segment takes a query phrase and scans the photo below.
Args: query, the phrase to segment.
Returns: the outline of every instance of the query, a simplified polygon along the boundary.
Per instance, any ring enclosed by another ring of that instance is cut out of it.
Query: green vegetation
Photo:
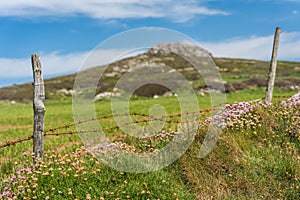
[[[140,65],[136,63],[146,63],[153,62],[159,65],[164,64],[171,67],[184,75],[186,79],[192,82],[192,86],[196,91],[200,88],[205,88],[205,84],[198,71],[195,70],[192,65],[177,55],[173,54],[164,55],[166,54],[142,54],[140,55],[128,58],[115,62],[108,66],[107,70],[103,72],[104,67],[99,67],[91,68],[83,72],[84,76],[89,78],[82,81],[88,84],[90,80],[98,80],[100,72],[104,74],[101,78],[100,83],[97,88],[96,94],[106,91],[111,91],[117,81],[118,81],[122,74],[129,70],[130,67],[135,67]],[[215,63],[219,67],[219,71],[223,79],[227,83],[225,86],[228,92],[245,89],[249,89],[249,87],[264,87],[269,69],[269,62],[254,60],[219,58],[214,58]],[[277,87],[286,89],[287,87],[294,86],[300,87],[300,62],[291,62],[279,61],[277,69]],[[56,100],[54,99],[64,98],[71,95],[61,91],[61,90],[70,91],[73,87],[76,74],[65,76],[63,76],[45,80],[46,98]],[[28,83],[29,84],[16,85],[4,88],[0,88],[0,100],[12,100],[26,102],[30,102],[32,99],[32,84]],[[155,94],[161,95],[166,92],[166,88],[153,84],[149,84],[148,87],[143,87],[135,92],[140,95],[151,97]],[[115,67],[119,70],[114,70]]]
[[[214,60],[217,66],[219,66],[224,80],[228,80],[232,81],[236,79],[237,80],[255,78],[253,77],[267,78],[270,63],[262,61],[256,60],[237,59],[219,58],[215,58]],[[277,65],[277,69],[276,73],[277,77],[283,77],[287,78],[291,77],[298,78],[300,77],[300,64],[296,62],[291,62],[279,61]]]
[[[96,199],[211,199],[297,199],[300,195],[300,187],[299,116],[299,106],[294,108],[287,108],[277,105],[284,98],[274,98],[274,105],[266,108],[259,105],[254,105],[249,113],[242,115],[235,121],[227,121],[228,125],[211,153],[203,159],[198,159],[199,149],[206,134],[206,126],[200,128],[193,143],[188,150],[186,154],[173,164],[161,170],[143,174],[134,174],[113,170],[97,160],[84,149],[77,134],[45,137],[45,155],[44,162],[37,163],[35,167],[31,167],[32,160],[31,155],[32,143],[31,141],[0,149],[0,195],[4,192],[19,193],[22,198],[26,197],[42,199]],[[3,100],[0,104],[0,112],[4,117],[0,117],[0,144],[13,140],[30,136],[32,132],[32,117],[33,113],[31,104],[21,103],[12,104]],[[47,100],[46,109],[45,130],[73,123],[72,104],[70,97],[63,100]],[[150,107],[155,104],[159,104],[163,106],[168,114],[177,114],[180,110],[176,97],[162,97],[157,99],[135,98],[130,102],[130,114],[134,112],[148,114]],[[105,133],[114,141],[126,142],[134,148],[141,151],[156,148],[164,144],[163,138],[157,142],[151,143],[147,141],[143,143],[128,137],[118,129],[113,129]],[[264,90],[260,88],[252,88],[227,94],[227,103],[232,103],[258,99],[264,96]],[[98,117],[111,114],[110,101],[105,100],[96,103],[96,109]],[[206,95],[198,97],[201,110],[210,108],[210,96]],[[116,125],[112,118],[98,120],[103,127],[112,127]],[[273,95],[293,96],[297,91],[291,91],[276,89]],[[58,132],[70,132],[75,131],[75,126],[58,130]],[[148,119],[148,116],[132,116],[136,120]],[[171,131],[176,129],[175,125],[168,124],[167,128]]]

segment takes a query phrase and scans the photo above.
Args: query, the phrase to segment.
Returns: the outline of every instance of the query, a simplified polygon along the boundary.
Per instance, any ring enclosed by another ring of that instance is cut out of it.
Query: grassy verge
[[[135,174],[116,171],[106,166],[97,160],[83,149],[78,135],[53,136],[45,138],[45,147],[46,153],[44,161],[33,168],[31,166],[31,156],[32,142],[27,142],[0,150],[1,163],[0,168],[0,180],[8,180],[0,183],[0,193],[7,191],[18,193],[23,197],[45,199],[49,198],[54,199],[93,199],[97,198],[110,199],[214,199],[296,199],[300,194],[300,164],[299,141],[296,133],[292,134],[285,128],[295,126],[286,118],[295,119],[287,115],[277,115],[288,111],[273,107],[269,110],[257,109],[246,119],[247,124],[254,122],[254,126],[238,126],[226,128],[213,151],[206,158],[200,159],[197,156],[206,133],[206,129],[200,129],[192,145],[184,156],[167,168],[154,172],[142,174]],[[31,135],[32,109],[30,104],[18,104],[12,105],[7,102],[1,102],[0,111],[6,116],[0,119],[1,129],[0,136],[1,142]],[[71,98],[63,101],[47,101],[46,129],[72,123],[72,115]],[[131,112],[148,113],[151,106],[157,104],[162,105],[168,114],[174,114],[180,111],[175,97],[166,97],[157,99],[135,99],[130,104]],[[264,89],[251,89],[245,91],[241,91],[227,95],[227,102],[231,103],[236,102],[254,100],[264,96]],[[110,101],[103,101],[96,104],[96,109],[99,116],[111,114]],[[198,100],[201,109],[210,108],[210,96],[198,96]],[[289,91],[275,90],[275,95],[292,95],[296,91]],[[103,126],[115,126],[114,120],[98,121]],[[111,135],[122,135],[121,131],[116,130],[107,133]],[[142,150],[150,149],[142,144],[135,147]],[[251,121],[253,116],[260,116],[259,120]],[[275,103],[283,99],[274,99]],[[134,141],[126,141],[133,145]],[[66,131],[73,131],[72,127]]]

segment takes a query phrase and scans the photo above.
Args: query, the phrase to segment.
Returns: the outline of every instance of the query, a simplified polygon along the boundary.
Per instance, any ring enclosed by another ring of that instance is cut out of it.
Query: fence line
[[[213,108],[202,110],[190,112],[174,114],[169,115],[158,118],[156,118],[147,114],[136,113],[136,112],[129,114],[112,114],[99,117],[81,121],[78,122],[60,126],[53,128],[51,128],[45,131],[45,137],[50,136],[71,135],[77,134],[81,134],[95,132],[99,132],[99,130],[89,130],[77,132],[78,131],[55,132],[63,129],[67,129],[78,124],[86,123],[92,121],[96,121],[104,119],[110,119],[115,117],[130,116],[148,117],[151,119],[146,119],[130,122],[125,123],[124,126],[126,126],[134,124],[146,123],[150,122],[154,120],[155,121],[167,119],[169,119],[164,122],[171,124],[178,124],[181,122],[178,120],[170,120],[172,119],[183,116],[195,114],[199,113],[200,116],[203,115],[207,114],[217,109],[215,107],[221,106],[219,105],[218,105]],[[12,141],[8,141],[4,144],[0,144],[0,149],[16,145],[16,144],[25,142],[33,139],[33,136],[28,136],[28,137]],[[110,131],[120,129],[118,125],[113,127],[107,128],[103,128],[104,131]],[[273,96],[273,98],[282,99],[286,99],[291,97],[292,96],[276,95],[278,96]]]
[[[75,126],[79,124],[85,123],[91,121],[97,121],[100,119],[107,119],[115,117],[124,116],[128,116],[128,114],[118,114],[116,115],[109,115],[103,116],[96,118],[80,121],[79,122],[61,126],[47,130],[44,135],[45,137],[50,136],[71,135],[75,134],[88,133],[95,132],[99,132],[99,130],[91,130],[83,131],[77,132],[79,131],[59,132],[54,132],[58,130],[70,128],[71,126]],[[168,118],[172,119],[176,117],[179,117],[183,115],[189,115],[199,113],[205,115],[203,114],[208,114],[213,109],[208,109],[204,110],[196,111],[192,112],[188,112],[180,114],[175,114],[166,116],[159,118],[152,117],[151,116],[146,114],[132,113],[133,116],[151,117],[150,119],[146,119],[130,122],[125,123],[124,126],[127,126],[133,124],[147,123],[153,121],[157,121],[161,120],[161,121],[166,118]],[[12,141],[7,141],[4,145],[0,145],[0,149],[18,144],[18,143],[22,143],[30,140],[33,139],[33,136],[29,136],[29,137]],[[113,126],[115,127],[106,128],[102,129],[105,131],[109,131],[113,130],[120,129],[120,126]],[[164,122],[171,124],[178,124],[181,122],[179,121],[171,120],[167,120]]]
[[[112,114],[104,116],[99,117],[97,118],[93,118],[85,120],[80,121],[76,123],[73,123],[61,126],[55,128],[51,128],[45,131],[45,135],[47,135],[47,133],[56,131],[62,129],[66,129],[76,125],[86,123],[92,121],[96,121],[104,119],[114,118],[116,117],[131,116],[148,117],[152,119],[153,120],[161,121],[167,118],[171,118],[170,119],[177,117],[190,115],[199,113],[200,114],[206,114],[212,111],[214,109],[207,109],[205,110],[204,110],[189,112],[182,113],[169,115],[158,118],[156,118],[147,114],[134,113],[130,114]],[[152,120],[142,120],[138,122],[129,122],[132,124],[145,122],[149,122]],[[128,123],[124,124],[127,125],[131,125]]]
[[[53,136],[68,135],[77,134],[88,133],[99,132],[99,130],[86,130],[84,131],[77,131],[71,132],[73,131],[68,132],[64,132],[52,133],[45,134],[45,136]],[[153,121],[153,119],[149,120],[143,120],[131,122],[125,123],[124,126],[126,126],[134,124],[138,124],[145,123]],[[113,126],[115,127],[107,128],[102,129],[105,131],[119,130],[122,127],[118,126]],[[182,121],[176,120],[177,121],[173,120],[174,121],[168,120],[170,121],[165,121],[165,123],[172,124],[180,124],[181,122]],[[187,123],[194,122],[195,122],[195,120],[187,120],[183,122],[189,122]],[[161,120],[157,118],[156,120]]]

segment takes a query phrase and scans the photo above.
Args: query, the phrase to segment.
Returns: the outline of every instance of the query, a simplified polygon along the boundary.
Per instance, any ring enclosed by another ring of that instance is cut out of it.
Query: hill
[[[186,79],[191,82],[192,86],[196,92],[202,93],[206,91],[206,86],[201,76],[195,68],[188,62],[176,54],[183,54],[197,60],[210,57],[210,53],[200,47],[190,46],[185,44],[171,43],[165,44],[158,44],[144,53],[136,56],[120,60],[109,65],[103,74],[98,85],[96,94],[102,93],[106,91],[112,91],[116,83],[123,74],[139,67],[143,67],[147,70],[147,67],[171,67],[178,72],[183,74]],[[263,87],[266,85],[266,79],[269,67],[269,63],[264,61],[226,58],[213,58],[224,81],[226,92],[230,92],[243,89],[250,88],[254,86]],[[281,61],[278,62],[276,86],[286,89],[295,89],[300,88],[300,62],[287,62]],[[46,94],[46,99],[53,99],[72,95],[74,91],[72,90],[76,74],[63,76],[45,80]],[[17,85],[3,88],[0,88],[0,100],[31,101],[32,97],[32,83]],[[151,97],[155,95],[162,95],[168,91],[168,88],[155,84],[148,84],[134,91],[136,95]],[[83,72],[88,78],[98,78],[100,72],[104,66],[99,66],[87,70]]]

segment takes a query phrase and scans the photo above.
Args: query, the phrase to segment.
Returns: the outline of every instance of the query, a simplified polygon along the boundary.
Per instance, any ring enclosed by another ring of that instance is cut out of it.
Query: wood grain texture
[[[37,158],[41,159],[43,158],[44,144],[44,117],[46,109],[44,104],[45,100],[45,95],[44,84],[40,59],[38,55],[34,54],[33,54],[31,58],[32,64],[33,73],[34,81],[34,94],[33,98],[34,120],[33,141],[33,150],[36,160]]]
[[[276,74],[277,60],[278,50],[279,44],[280,30],[281,30],[278,26],[276,29],[274,38],[272,55],[270,67],[268,77],[268,82],[266,90],[266,95],[265,99],[266,103],[270,103],[272,102],[272,98],[274,86]]]

